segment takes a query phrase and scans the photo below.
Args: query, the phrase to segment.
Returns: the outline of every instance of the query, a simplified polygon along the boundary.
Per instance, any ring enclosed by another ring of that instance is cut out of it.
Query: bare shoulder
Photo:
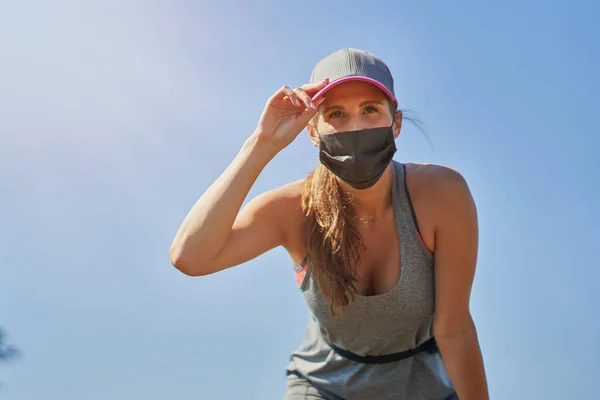
[[[302,235],[304,219],[304,214],[301,207],[302,193],[304,185],[304,179],[289,183],[264,193],[255,199],[260,202],[264,217],[269,219],[271,223],[278,226],[281,234],[282,242],[283,247],[289,252],[292,257],[300,259],[305,251]]]
[[[417,190],[434,198],[444,197],[448,195],[456,195],[461,193],[466,194],[470,191],[467,183],[463,175],[458,171],[450,167],[436,164],[412,163],[407,163],[407,182]]]
[[[297,180],[299,181],[292,182],[268,191],[259,196],[263,198],[266,202],[279,204],[282,207],[289,211],[300,206],[300,204],[304,180]]]
[[[472,220],[476,219],[476,210],[469,186],[463,175],[457,170],[447,166],[431,164],[407,163],[407,185],[415,207],[432,230],[437,230],[442,225],[464,223],[465,219]]]
[[[406,163],[408,176],[428,184],[446,184],[459,183],[466,184],[466,181],[460,172],[448,166],[436,164],[416,163]]]
[[[287,231],[297,225],[302,218],[301,199],[304,180],[295,181],[265,192],[254,198],[248,205],[249,207],[261,210],[261,217],[269,219],[275,224]]]

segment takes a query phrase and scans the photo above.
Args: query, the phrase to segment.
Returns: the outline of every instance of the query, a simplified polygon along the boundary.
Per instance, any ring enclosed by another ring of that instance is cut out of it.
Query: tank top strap
[[[427,258],[432,255],[423,240],[420,232],[417,218],[413,206],[407,184],[406,175],[406,164],[393,160],[394,174],[394,180],[392,190],[393,205],[396,218],[396,223],[398,231],[403,239],[410,242],[425,251]]]

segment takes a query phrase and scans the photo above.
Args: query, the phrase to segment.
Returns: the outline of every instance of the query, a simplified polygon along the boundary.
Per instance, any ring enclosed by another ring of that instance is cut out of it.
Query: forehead
[[[358,103],[369,100],[375,100],[384,103],[387,99],[385,93],[374,85],[363,81],[351,81],[349,82],[345,82],[334,87],[325,93],[325,99],[323,104],[331,105],[338,104],[347,104]]]

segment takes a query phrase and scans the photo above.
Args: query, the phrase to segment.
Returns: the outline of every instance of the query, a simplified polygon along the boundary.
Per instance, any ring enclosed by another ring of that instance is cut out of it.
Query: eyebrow
[[[383,106],[383,103],[379,101],[373,100],[368,100],[360,103],[359,107],[363,107],[370,104],[375,104]],[[332,106],[330,106],[326,108],[323,112],[324,114],[330,111],[335,110],[342,110],[346,109],[342,106],[336,105]]]

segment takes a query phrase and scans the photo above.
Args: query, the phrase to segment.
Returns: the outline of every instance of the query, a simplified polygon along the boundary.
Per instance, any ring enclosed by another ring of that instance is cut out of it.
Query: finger
[[[315,110],[316,110],[316,106],[312,101],[311,97],[303,90],[300,88],[298,88],[294,90],[294,91],[300,100],[305,104],[307,108],[311,108]]]
[[[305,125],[308,124],[311,119],[316,115],[318,107],[325,99],[323,96],[322,98],[321,98],[314,102],[316,107],[315,109],[311,108],[308,108],[303,112],[297,116],[297,120],[301,125]]]
[[[285,86],[281,89],[283,89],[283,94],[286,96],[283,98],[286,98],[291,102],[293,106],[298,107],[302,104],[301,103],[296,94],[292,89],[287,86]]]
[[[303,104],[302,103],[298,98],[297,94],[293,91],[292,90],[291,94],[285,97],[286,98],[291,102],[294,107],[299,107]]]
[[[294,106],[298,108],[301,104],[293,90],[286,85],[282,87],[273,95],[271,100],[274,101],[283,98],[285,101],[286,99]]]
[[[308,92],[315,92],[322,89],[324,87],[328,84],[329,84],[330,80],[329,78],[326,78],[321,81],[317,82],[304,84],[304,85],[300,87],[305,91]]]
[[[312,98],[317,92],[325,87],[330,82],[329,78],[325,78],[325,79],[319,82],[306,84],[302,86],[301,85],[301,89],[305,91]]]

